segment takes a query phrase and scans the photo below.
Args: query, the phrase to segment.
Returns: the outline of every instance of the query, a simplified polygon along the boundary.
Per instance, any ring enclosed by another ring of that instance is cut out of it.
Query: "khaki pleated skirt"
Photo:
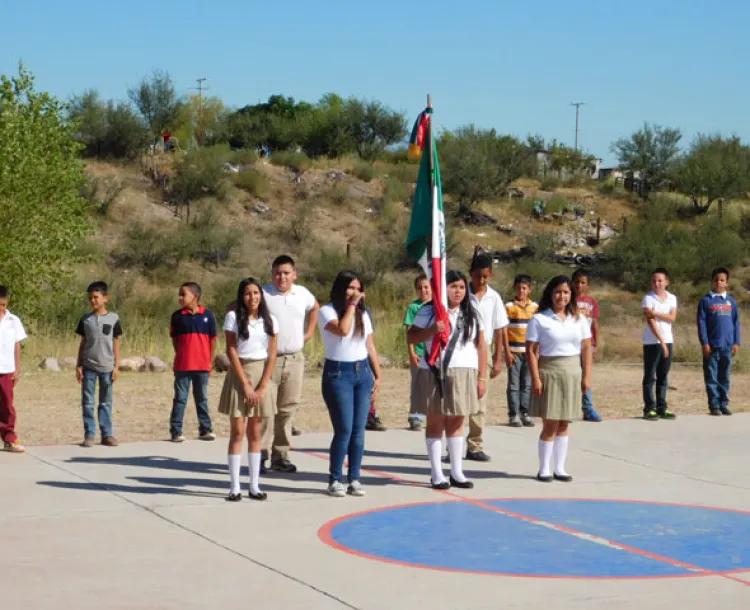
[[[477,383],[478,373],[476,369],[466,368],[449,368],[446,374],[446,397],[441,400],[437,378],[431,370],[425,369],[418,369],[414,383],[414,399],[413,412],[430,416],[440,415],[447,416],[467,416],[477,413],[479,406]]]
[[[530,416],[546,419],[572,422],[576,413],[580,410],[582,402],[581,384],[582,374],[580,356],[546,357],[539,357],[539,372],[543,387],[542,397],[531,396]]]
[[[277,386],[271,381],[259,406],[251,406],[245,399],[242,383],[231,367],[225,378],[220,397],[218,411],[233,418],[239,417],[250,418],[265,418],[274,417],[276,410]],[[243,370],[251,386],[255,387],[261,379],[265,365],[265,361],[257,361],[240,359]]]

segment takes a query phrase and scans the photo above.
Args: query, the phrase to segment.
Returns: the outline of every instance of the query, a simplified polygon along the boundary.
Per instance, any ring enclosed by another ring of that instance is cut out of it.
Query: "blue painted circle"
[[[484,500],[480,503],[450,502],[399,506],[351,516],[335,523],[328,533],[335,546],[373,558],[431,569],[545,577],[635,578],[688,576],[750,569],[750,514],[702,507],[614,501],[584,500],[509,499],[505,500]],[[519,516],[543,522],[529,522]]]

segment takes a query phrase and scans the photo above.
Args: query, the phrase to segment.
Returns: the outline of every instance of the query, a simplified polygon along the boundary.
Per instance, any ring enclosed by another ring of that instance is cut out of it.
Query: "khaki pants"
[[[274,418],[264,418],[262,426],[262,447],[268,452],[272,459],[288,459],[291,443],[292,418],[300,402],[304,373],[305,358],[302,351],[287,355],[278,355],[272,379],[277,388],[277,412]]]
[[[469,423],[469,433],[467,439],[467,452],[474,452],[483,451],[483,429],[485,424],[490,388],[490,376],[492,369],[492,362],[491,347],[488,348],[487,365],[484,375],[479,375],[487,378],[486,387],[487,390],[485,395],[479,402],[479,407],[476,413],[468,417]]]

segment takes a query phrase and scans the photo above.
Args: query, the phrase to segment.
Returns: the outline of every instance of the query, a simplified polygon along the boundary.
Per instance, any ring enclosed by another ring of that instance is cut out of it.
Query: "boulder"
[[[388,357],[383,355],[379,355],[379,363],[381,368],[391,368],[393,365],[393,361]]]
[[[60,365],[57,359],[53,358],[45,358],[39,365],[42,370],[53,371],[57,371],[57,372],[61,371]]]
[[[250,209],[254,212],[258,214],[265,214],[271,211],[271,207],[267,204],[263,202],[257,202],[252,205]]]
[[[127,372],[140,372],[146,370],[146,360],[141,357],[134,356],[125,358],[120,361],[119,370]]]
[[[167,371],[167,364],[159,358],[155,356],[151,356],[146,359],[146,367],[148,371],[161,373]]]
[[[218,372],[227,372],[230,368],[230,364],[229,357],[223,352],[216,355],[214,361],[214,370]]]
[[[77,364],[77,358],[71,356],[63,358],[59,363],[62,369],[67,370],[71,370],[76,368]]]

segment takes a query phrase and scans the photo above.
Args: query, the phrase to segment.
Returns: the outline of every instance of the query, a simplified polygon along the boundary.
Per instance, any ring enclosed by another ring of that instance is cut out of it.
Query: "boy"
[[[508,319],[501,297],[488,283],[492,276],[492,256],[480,251],[473,256],[470,271],[470,286],[472,301],[480,312],[488,353],[493,357],[487,359],[488,371],[479,371],[479,380],[486,380],[487,373],[492,380],[501,372],[503,352],[506,348]],[[470,415],[466,459],[475,461],[486,462],[491,459],[483,450],[483,431],[489,392],[479,402],[479,409],[476,414]]]
[[[530,299],[532,288],[532,280],[530,276],[525,274],[518,274],[514,280],[514,300],[506,304],[506,310],[509,323],[507,334],[508,346],[506,353],[506,364],[508,371],[507,389],[506,393],[507,397],[509,422],[510,427],[533,427],[534,423],[528,414],[530,401],[531,380],[526,351],[526,331],[528,323],[538,311],[538,304]]]
[[[411,377],[410,408],[408,419],[409,431],[421,431],[425,421],[425,416],[419,413],[415,413],[415,380],[419,367],[419,363],[424,354],[424,344],[413,345],[407,342],[408,348]],[[431,302],[432,298],[431,285],[426,275],[422,273],[415,278],[414,287],[417,298],[408,305],[403,321],[406,332],[411,327],[417,314],[424,305]]]
[[[20,443],[15,432],[16,412],[14,408],[14,388],[20,378],[21,343],[27,336],[21,320],[7,309],[8,303],[8,289],[0,284],[0,436],[3,442],[3,450],[14,453],[21,453],[26,450]]]
[[[200,304],[201,288],[196,282],[186,282],[179,288],[178,299],[181,308],[172,314],[170,322],[170,334],[175,352],[173,367],[174,375],[174,395],[170,421],[170,438],[172,442],[179,443],[186,441],[182,432],[184,415],[191,384],[199,423],[199,440],[213,441],[216,437],[213,431],[208,405],[207,388],[214,357],[217,335],[217,325],[213,313]]]
[[[279,328],[276,367],[272,378],[277,387],[277,413],[272,423],[269,418],[263,420],[262,439],[262,472],[265,472],[265,461],[270,452],[272,470],[289,473],[295,473],[298,468],[289,460],[292,432],[292,418],[300,402],[305,368],[304,345],[313,337],[317,323],[319,304],[311,292],[305,288],[294,283],[297,278],[295,261],[289,255],[280,255],[272,262],[272,282],[263,287],[268,310],[278,319]]]
[[[667,291],[669,280],[668,271],[663,268],[657,268],[652,273],[652,291],[645,296],[642,302],[643,314],[647,324],[643,337],[644,373],[642,385],[643,391],[643,419],[651,421],[661,419],[674,420],[677,416],[668,409],[666,398],[668,379],[673,353],[673,337],[672,326],[677,316],[677,298]],[[654,384],[656,388],[656,398],[654,394]]]
[[[102,281],[96,281],[87,286],[88,300],[92,310],[80,319],[75,332],[81,337],[77,357],[76,378],[82,389],[82,408],[84,431],[84,438],[81,446],[89,448],[95,444],[97,420],[94,415],[94,406],[97,381],[99,385],[97,414],[102,445],[111,447],[119,445],[113,434],[112,417],[112,387],[118,376],[120,353],[120,337],[123,333],[119,316],[107,310],[108,296],[108,285]]]
[[[599,333],[599,308],[597,300],[592,296],[588,294],[589,284],[589,272],[583,269],[579,269],[574,272],[572,278],[576,293],[576,305],[580,314],[586,317],[591,329],[592,358],[595,360],[597,356],[597,348]],[[590,422],[602,422],[601,418],[597,412],[593,409],[592,394],[592,390],[590,387],[582,397],[582,406],[583,420]]]
[[[733,414],[729,408],[729,396],[731,363],[740,346],[741,334],[739,311],[736,301],[727,291],[730,274],[726,268],[720,267],[712,271],[712,290],[700,300],[697,312],[697,321],[698,333],[703,353],[703,370],[710,414],[716,416]]]

